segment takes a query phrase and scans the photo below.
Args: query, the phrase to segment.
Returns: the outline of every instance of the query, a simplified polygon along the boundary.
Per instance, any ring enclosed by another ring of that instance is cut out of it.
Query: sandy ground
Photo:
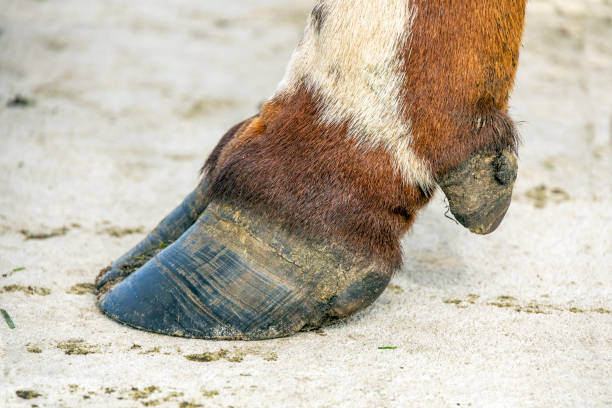
[[[177,407],[597,407],[612,406],[612,5],[611,0],[531,0],[513,107],[524,141],[515,198],[503,225],[492,236],[475,236],[445,218],[442,194],[423,212],[405,242],[405,266],[374,306],[341,324],[289,338],[257,342],[217,342],[157,336],[122,326],[99,314],[89,286],[97,272],[139,240],[195,185],[201,163],[227,127],[249,115],[276,88],[313,2],[272,0],[242,1],[77,1],[0,0],[0,307],[7,310],[17,327],[12,330],[0,319],[0,405],[9,407],[144,406]],[[204,353],[211,362],[190,361],[186,356]],[[21,93],[22,103],[7,103]]]

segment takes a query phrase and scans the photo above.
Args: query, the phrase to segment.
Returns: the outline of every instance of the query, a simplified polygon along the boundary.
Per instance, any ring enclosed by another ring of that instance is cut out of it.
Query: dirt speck
[[[535,208],[544,208],[549,202],[557,204],[570,200],[570,195],[564,190],[558,187],[550,188],[543,184],[542,184],[528,190],[525,195],[529,201],[533,204]]]
[[[481,296],[474,294],[469,294],[466,299],[447,299],[442,301],[447,304],[455,304],[457,308],[463,309],[475,304],[512,309],[517,312],[533,314],[550,314],[555,311],[560,312],[567,312],[579,314],[582,313],[612,313],[608,310],[603,308],[591,309],[580,308],[572,305],[572,307],[556,305],[548,303],[541,303],[536,300],[532,300],[528,302],[521,302],[515,297],[508,295],[500,295],[493,299],[478,301]],[[549,298],[549,295],[542,295],[539,297]]]
[[[471,293],[472,294],[468,294],[467,299],[466,301],[471,304],[475,304],[475,303],[480,297],[480,295]]]
[[[393,284],[389,284],[387,287],[388,290],[392,293],[398,295],[404,293],[404,291],[402,287],[398,285]]]
[[[157,406],[163,403],[163,402],[167,402],[175,399],[184,396],[184,392],[177,392],[173,391],[168,393],[167,395],[161,398],[145,400],[138,400],[142,406]],[[154,392],[160,391],[156,386]],[[155,386],[152,386],[145,389],[145,391],[148,389]]]
[[[70,393],[73,393],[77,391],[79,387],[77,384],[69,384],[68,386]]]
[[[140,390],[140,389],[136,387],[132,387],[129,393],[130,398],[134,400],[137,400],[149,398],[151,394],[155,393],[160,391],[158,387],[153,385],[152,385]]]
[[[26,399],[32,399],[37,398],[41,396],[41,394],[36,391],[32,390],[18,390],[17,389],[16,394],[19,398]]]
[[[502,308],[509,308],[518,306],[514,303],[510,302],[494,302],[496,301],[487,303],[488,305],[497,307]]]
[[[149,349],[143,351],[138,354],[153,354],[160,353],[161,347],[157,346],[156,346]],[[133,345],[132,348],[134,347]]]
[[[568,310],[549,305],[543,305],[533,301],[524,306],[518,306],[514,309],[518,312],[530,313],[535,314],[550,314],[552,310]]]
[[[115,226],[110,226],[97,233],[100,234],[107,234],[111,236],[119,238],[127,235],[143,233],[144,229],[142,226],[133,228],[123,228]]]
[[[33,295],[46,296],[50,294],[51,290],[47,288],[34,286],[25,286],[13,284],[14,285],[10,285],[4,286],[0,292],[5,292],[9,293],[14,292],[22,292],[27,295]]]
[[[69,231],[69,227],[63,226],[62,227],[51,229],[50,230],[32,231],[25,229],[20,230],[20,233],[24,236],[26,240],[42,240],[65,235]]]
[[[167,401],[172,398],[175,398],[184,396],[184,393],[182,392],[170,392],[165,398],[164,396],[164,401]]]
[[[42,351],[40,347],[32,345],[28,345],[26,348],[26,352],[27,351],[30,353],[34,353],[39,354],[37,353],[42,353]]]
[[[194,408],[203,407],[203,405],[195,403],[195,402],[182,401],[179,405],[179,408]]]
[[[231,362],[239,362],[243,361],[243,355],[239,354],[230,354],[229,350],[221,349],[219,351],[213,352],[206,352],[199,354],[191,354],[183,356],[188,360],[198,362],[210,362],[217,361],[221,359],[224,359]]]
[[[201,389],[200,389],[203,396],[209,398],[219,395],[219,391],[215,390],[208,390],[202,387]]]
[[[502,295],[500,296],[499,296],[493,301],[487,303],[488,305],[503,308],[516,307],[517,305],[517,299],[511,296],[506,295]]]
[[[85,355],[90,354],[99,353],[98,345],[92,345],[85,343],[83,339],[70,339],[65,341],[57,343],[57,348],[64,351],[65,355]]]
[[[15,273],[20,272],[26,269],[25,267],[17,267],[6,273],[4,273],[3,272],[2,277],[7,277],[12,275]]]
[[[278,356],[276,352],[271,352],[264,355],[263,358],[266,361],[276,361],[278,360]]]
[[[85,282],[87,283],[80,283],[73,285],[70,289],[65,292],[68,294],[73,294],[78,295],[93,294],[95,289],[95,285],[93,283],[89,283]]]
[[[7,107],[12,108],[21,108],[30,107],[35,105],[35,100],[31,98],[27,97],[24,96],[20,94],[16,94],[15,96],[10,99],[9,100],[6,105]]]
[[[124,272],[124,276],[127,276],[142,266],[152,258],[163,249],[170,244],[164,243],[160,243],[158,248],[153,250],[137,256],[131,259],[131,260],[120,265],[120,269]],[[99,276],[105,272],[101,271]],[[113,282],[118,283],[119,279]]]

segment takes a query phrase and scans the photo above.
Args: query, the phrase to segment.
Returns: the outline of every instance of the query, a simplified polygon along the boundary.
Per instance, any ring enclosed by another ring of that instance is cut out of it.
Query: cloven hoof
[[[254,340],[287,336],[302,330],[320,327],[361,310],[374,301],[387,286],[391,274],[382,272],[381,266],[363,259],[329,242],[304,238],[299,232],[287,232],[275,221],[243,206],[212,201],[194,224],[173,243],[162,249],[149,245],[143,253],[142,244],[120,259],[138,258],[138,263],[116,261],[110,270],[103,271],[96,280],[99,291],[98,304],[104,313],[122,323],[145,330],[177,336],[214,339],[231,339]]]
[[[302,330],[317,328],[349,316],[371,304],[387,286],[392,273],[383,266],[357,256],[353,253],[328,241],[308,239],[298,231],[286,231],[279,222],[243,205],[205,200],[207,185],[204,181],[142,241],[107,268],[103,269],[97,277],[98,305],[105,314],[118,321],[137,328],[159,333],[193,338],[254,340],[287,336]],[[474,232],[484,234],[491,232],[498,226],[509,205],[517,170],[516,156],[511,151],[478,153],[440,178],[439,184],[449,200],[451,211],[459,222]]]
[[[470,159],[443,175],[437,182],[448,199],[451,213],[455,216],[456,220],[471,231],[478,234],[488,234],[495,230],[502,221],[511,202],[513,186],[517,176],[518,165],[516,155],[511,151],[506,150],[499,152],[482,152],[474,154]]]
[[[96,279],[96,286],[99,290],[111,282],[121,279],[129,275],[131,271],[143,265],[148,260],[162,249],[180,237],[197,219],[206,207],[205,196],[207,188],[207,182],[205,179],[198,187],[185,198],[181,204],[168,215],[137,245],[118,259],[110,266],[102,270],[98,275]]]

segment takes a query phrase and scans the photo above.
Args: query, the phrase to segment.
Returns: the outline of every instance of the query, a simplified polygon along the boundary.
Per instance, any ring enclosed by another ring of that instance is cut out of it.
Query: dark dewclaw
[[[96,288],[100,289],[109,282],[127,276],[136,269],[141,266],[160,250],[176,240],[196,221],[199,216],[206,208],[205,196],[207,188],[207,181],[205,180],[199,184],[197,188],[186,197],[181,204],[177,207],[168,215],[138,244],[118,259],[110,266],[102,270],[96,279]]]
[[[372,303],[388,285],[391,273],[327,242],[313,242],[283,230],[280,225],[243,206],[212,202],[196,222],[178,240],[163,250],[138,270],[113,286],[99,296],[99,307],[109,316],[125,324],[150,331],[178,336],[214,339],[231,339],[254,340],[287,336],[302,330],[320,327],[350,315]]]
[[[473,232],[479,234],[489,234],[498,227],[505,215],[511,201],[514,183],[516,179],[518,166],[516,156],[510,149],[499,152],[494,151],[477,153],[459,166],[443,175],[437,182],[448,199],[450,210],[459,223]]]

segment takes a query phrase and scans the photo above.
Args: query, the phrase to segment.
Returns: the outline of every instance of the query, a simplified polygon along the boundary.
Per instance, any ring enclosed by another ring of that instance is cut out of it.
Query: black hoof
[[[108,283],[127,276],[144,264],[157,253],[180,237],[197,219],[206,208],[205,195],[207,187],[207,182],[203,181],[198,187],[185,198],[181,204],[177,207],[167,216],[138,244],[118,259],[110,266],[102,270],[96,279],[96,286],[99,290]]]
[[[277,223],[269,221],[254,211],[236,206],[212,202],[196,222],[179,239],[156,255],[136,271],[117,283],[109,282],[99,296],[99,307],[110,317],[128,325],[150,331],[178,336],[217,339],[237,339],[252,340],[286,336],[303,329],[316,328],[352,314],[373,302],[387,286],[391,273],[328,242],[313,241],[283,230]]]
[[[474,233],[487,234],[495,230],[499,225],[504,217],[511,202],[513,186],[516,179],[518,166],[515,154],[506,150],[501,152],[490,152],[478,153],[461,165],[442,176],[438,183],[448,199],[451,211],[457,221]]]

